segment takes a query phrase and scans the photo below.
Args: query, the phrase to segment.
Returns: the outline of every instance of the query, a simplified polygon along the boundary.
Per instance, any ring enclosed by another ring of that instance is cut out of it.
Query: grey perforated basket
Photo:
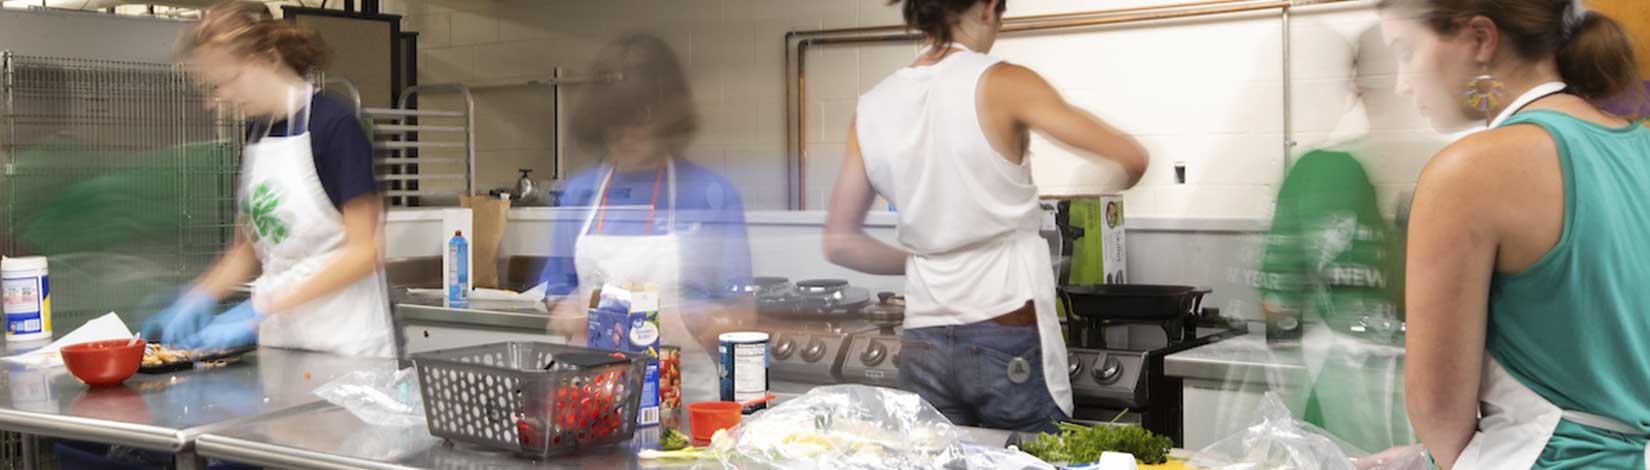
[[[436,437],[492,448],[517,451],[521,455],[538,458],[571,453],[579,449],[629,441],[635,430],[643,383],[645,360],[642,355],[533,342],[509,342],[414,354],[413,359],[422,387],[429,431]]]

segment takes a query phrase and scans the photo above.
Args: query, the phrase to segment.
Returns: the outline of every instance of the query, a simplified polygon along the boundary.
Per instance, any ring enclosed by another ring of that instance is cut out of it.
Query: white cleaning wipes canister
[[[51,303],[47,259],[42,257],[0,258],[0,299],[5,317],[6,330],[5,336],[8,341],[25,341],[51,338]]]

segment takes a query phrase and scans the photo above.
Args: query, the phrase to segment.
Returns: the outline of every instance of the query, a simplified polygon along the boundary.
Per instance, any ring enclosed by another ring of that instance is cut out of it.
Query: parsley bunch
[[[1134,425],[1121,426],[1107,425],[1092,427],[1063,422],[1055,424],[1061,429],[1059,434],[1039,433],[1037,438],[1020,446],[1022,451],[1051,463],[1083,464],[1098,461],[1103,452],[1123,452],[1131,454],[1139,461],[1146,464],[1161,464],[1167,461],[1168,453],[1173,445],[1172,440]]]

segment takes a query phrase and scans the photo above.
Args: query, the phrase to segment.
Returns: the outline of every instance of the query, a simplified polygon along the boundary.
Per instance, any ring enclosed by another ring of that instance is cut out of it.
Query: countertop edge
[[[204,434],[195,439],[195,452],[202,457],[220,459],[266,467],[289,468],[353,470],[358,469],[412,470],[408,467],[369,460],[349,458],[336,455],[310,451],[212,434]]]
[[[473,309],[459,309],[402,302],[395,304],[394,311],[397,321],[403,324],[442,324],[487,327],[513,330],[522,329],[535,329],[542,330],[548,328],[549,314],[532,314]]]
[[[183,430],[129,423],[59,415],[48,415],[15,410],[0,410],[0,426],[17,432],[69,439],[76,439],[124,445],[146,449],[178,452],[190,443]]]

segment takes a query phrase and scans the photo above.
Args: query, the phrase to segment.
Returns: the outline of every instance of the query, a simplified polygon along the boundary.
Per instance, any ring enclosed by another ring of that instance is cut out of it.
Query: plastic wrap
[[[747,468],[877,470],[940,469],[1053,470],[1052,466],[1016,450],[965,443],[963,434],[932,406],[915,394],[892,389],[855,385],[817,387],[807,394],[750,417],[729,432],[719,433],[712,441],[708,454],[709,467],[729,470]]]
[[[1242,432],[1218,441],[1197,452],[1189,462],[1189,466],[1209,470],[1430,470],[1420,447],[1415,446],[1396,448],[1370,457],[1320,428],[1296,419],[1278,395],[1269,391],[1261,404],[1258,421]]]
[[[346,409],[367,424],[378,426],[422,426],[426,425],[425,412],[419,384],[413,368],[396,371],[373,370],[353,372],[321,386],[313,393],[328,402]]]

